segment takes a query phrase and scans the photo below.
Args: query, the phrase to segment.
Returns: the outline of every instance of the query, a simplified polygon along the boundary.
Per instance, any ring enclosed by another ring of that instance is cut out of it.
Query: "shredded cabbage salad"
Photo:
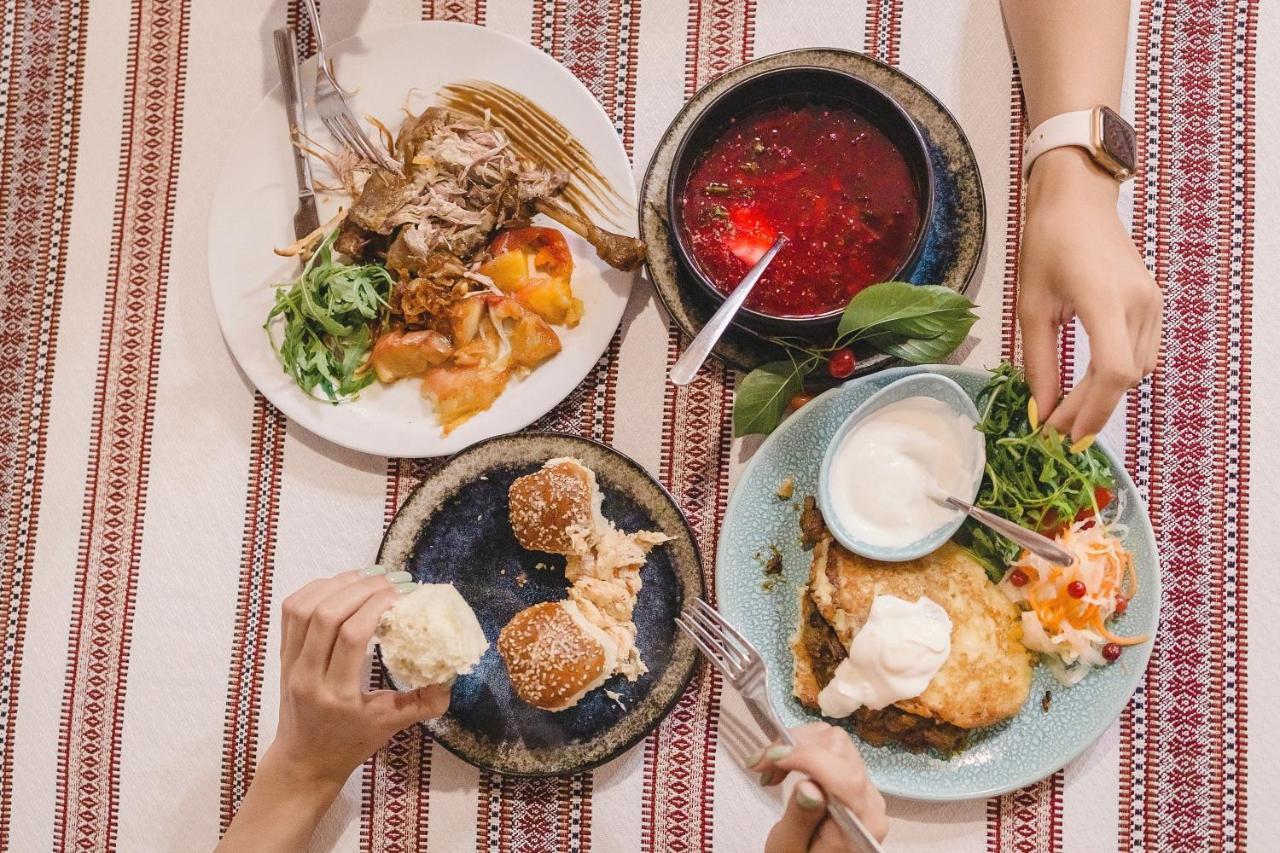
[[[1118,656],[1120,647],[1145,642],[1146,636],[1123,637],[1112,632],[1107,622],[1127,610],[1128,601],[1138,592],[1138,579],[1132,556],[1122,543],[1123,527],[1105,524],[1088,518],[1069,525],[1056,537],[1059,544],[1076,558],[1070,566],[1058,566],[1025,550],[1010,566],[997,587],[1022,608],[1023,645],[1043,654],[1050,671],[1063,683],[1076,684],[1093,668],[1106,665]]]

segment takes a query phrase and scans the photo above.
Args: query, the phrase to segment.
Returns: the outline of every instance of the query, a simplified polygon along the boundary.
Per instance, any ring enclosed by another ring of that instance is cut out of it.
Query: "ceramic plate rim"
[[[1070,753],[1061,759],[1050,759],[1047,765],[1042,762],[1033,770],[1018,774],[1001,784],[962,793],[923,793],[887,785],[881,787],[882,793],[902,799],[921,802],[955,802],[989,798],[1017,790],[1046,778],[1079,758],[1119,717],[1146,673],[1158,631],[1163,584],[1158,556],[1152,568],[1153,594],[1155,598],[1150,625],[1142,626],[1150,631],[1148,640],[1140,645],[1142,664],[1133,668],[1126,679],[1126,697],[1115,714],[1082,727],[1083,736]],[[892,367],[874,374],[856,378],[824,392],[810,402],[816,402],[843,392],[856,384],[893,377],[889,382],[916,373],[932,372],[947,376],[951,372],[968,374],[973,378],[985,376],[989,371],[964,365],[930,364]],[[781,436],[789,425],[785,422],[764,440],[740,471],[724,512],[725,520],[739,507],[741,485],[764,456],[764,451]],[[1122,463],[1103,441],[1095,443],[1108,459],[1117,478],[1118,492],[1139,493]],[[718,545],[715,569],[716,588],[719,600],[733,595],[734,585],[725,581],[727,549]],[[1140,501],[1141,512],[1147,522],[1141,533],[1151,555],[1159,555],[1146,503]],[[727,527],[722,520],[721,535]],[[821,720],[821,716],[813,715],[815,720]]]

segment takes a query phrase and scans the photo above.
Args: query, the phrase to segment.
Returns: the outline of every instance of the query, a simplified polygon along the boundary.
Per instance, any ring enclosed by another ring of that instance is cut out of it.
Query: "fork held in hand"
[[[702,652],[742,696],[744,702],[768,740],[779,740],[794,746],[794,740],[777,715],[769,698],[767,669],[759,652],[740,632],[704,600],[697,598],[674,621],[695,643]],[[828,812],[858,853],[883,853],[882,848],[852,811],[841,802],[831,799],[828,803]]]
[[[342,89],[333,76],[330,63],[326,53],[316,0],[304,0],[317,47],[317,68],[314,95],[317,110],[323,123],[342,145],[386,170],[401,174],[401,168],[380,145],[373,144],[360,127]]]

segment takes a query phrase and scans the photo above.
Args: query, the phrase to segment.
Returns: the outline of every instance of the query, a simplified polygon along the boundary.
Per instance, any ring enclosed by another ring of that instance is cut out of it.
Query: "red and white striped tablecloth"
[[[0,630],[0,849],[186,851],[210,847],[234,811],[275,722],[278,601],[309,578],[368,562],[396,505],[431,464],[357,456],[295,429],[247,385],[221,344],[205,276],[207,211],[227,136],[276,79],[269,34],[287,18],[305,31],[296,0],[4,0],[0,32],[0,531]],[[931,806],[893,801],[890,849],[948,851],[1227,850],[1274,847],[1280,828],[1273,791],[1280,785],[1280,731],[1265,718],[1280,698],[1280,633],[1266,621],[1280,609],[1280,575],[1267,558],[1280,550],[1280,453],[1266,417],[1280,406],[1280,288],[1253,285],[1280,267],[1280,11],[1242,0],[1135,0],[1125,101],[1141,136],[1142,166],[1132,191],[1132,233],[1167,294],[1163,364],[1107,429],[1149,502],[1167,576],[1161,629],[1148,675],[1123,716],[1080,759],[1042,783],[993,800]],[[965,126],[982,167],[990,223],[977,292],[981,316],[966,363],[984,365],[1017,353],[1015,257],[1020,213],[1020,95],[995,0],[322,0],[331,38],[426,16],[470,21],[530,41],[565,63],[603,103],[640,175],[668,120],[699,85],[755,55],[815,45],[855,48],[897,65],[935,91]],[[529,782],[476,771],[415,732],[401,734],[352,779],[316,836],[318,850],[755,851],[779,806],[736,761],[753,733],[733,692],[704,672],[657,731],[613,764],[570,778]],[[681,344],[645,286],[639,286],[611,349],[580,388],[539,425],[598,437],[639,459],[667,484],[685,508],[709,557],[736,468],[752,449],[731,439],[729,411],[736,375],[715,365],[684,390],[662,381]],[[1088,359],[1083,335],[1063,343],[1068,380]],[[1264,808],[1247,809],[1250,782]]]

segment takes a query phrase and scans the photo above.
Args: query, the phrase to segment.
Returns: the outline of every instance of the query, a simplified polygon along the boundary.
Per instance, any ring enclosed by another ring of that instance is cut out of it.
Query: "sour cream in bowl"
[[[818,499],[827,527],[845,548],[868,558],[886,561],[902,561],[919,558],[937,549],[953,535],[965,518],[964,513],[942,502],[947,495],[971,502],[978,492],[985,463],[984,437],[975,429],[979,416],[970,397],[954,382],[936,374],[922,373],[894,382],[872,396],[848,417],[836,432],[824,456],[819,479]]]

